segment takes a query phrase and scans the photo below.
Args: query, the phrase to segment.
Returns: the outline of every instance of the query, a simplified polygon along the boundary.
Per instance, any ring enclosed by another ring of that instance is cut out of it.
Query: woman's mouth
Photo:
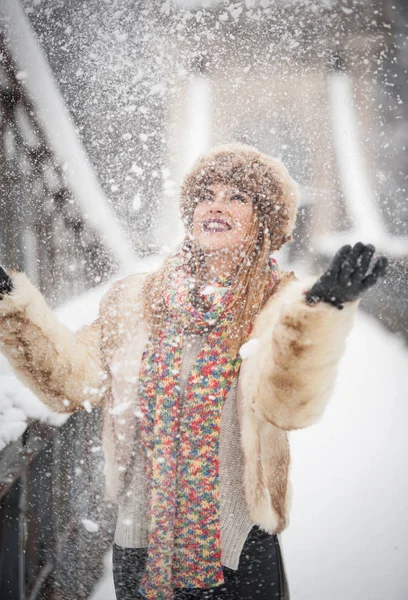
[[[203,224],[203,230],[207,232],[223,232],[228,231],[232,229],[231,225],[226,221],[222,219],[218,218],[212,218],[207,220]]]

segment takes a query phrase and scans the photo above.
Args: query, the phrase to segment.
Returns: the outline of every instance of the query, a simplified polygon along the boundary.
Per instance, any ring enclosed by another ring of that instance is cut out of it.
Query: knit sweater
[[[236,400],[237,382],[236,378],[227,396],[222,410],[219,447],[220,489],[220,515],[222,564],[231,569],[237,570],[242,548],[251,529],[254,524],[249,515],[245,500],[243,484],[244,460],[240,437],[240,432]],[[119,499],[119,507],[114,542],[123,547],[148,547],[148,510],[144,470],[144,459],[139,430],[135,442],[137,449],[132,466],[130,489],[124,490]],[[184,401],[184,390],[194,363],[204,342],[204,337],[197,335],[189,335],[184,341],[180,379],[181,401]]]

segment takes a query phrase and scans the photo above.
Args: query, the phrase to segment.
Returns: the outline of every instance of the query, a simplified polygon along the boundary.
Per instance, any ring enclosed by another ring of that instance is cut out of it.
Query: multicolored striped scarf
[[[173,588],[211,588],[222,584],[224,580],[221,559],[221,544],[219,510],[219,472],[218,449],[222,406],[240,367],[240,355],[230,356],[226,342],[228,323],[232,317],[229,309],[233,296],[233,290],[227,279],[215,279],[197,291],[204,307],[201,311],[191,303],[191,290],[196,283],[185,269],[179,269],[173,275],[166,289],[165,297],[168,313],[158,337],[150,338],[143,355],[139,381],[139,400],[142,413],[141,425],[145,459],[150,521],[148,555],[145,572],[139,591],[148,600],[169,600],[173,598]],[[186,386],[182,411],[180,405],[180,388],[179,381],[184,332],[206,335],[205,343],[197,358]]]

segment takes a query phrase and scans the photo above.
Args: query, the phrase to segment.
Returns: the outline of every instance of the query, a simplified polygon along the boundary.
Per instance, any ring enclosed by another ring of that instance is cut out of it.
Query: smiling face
[[[193,220],[193,235],[196,242],[205,253],[211,253],[223,250],[225,254],[230,254],[243,248],[252,227],[254,210],[251,197],[247,194],[232,186],[219,183],[214,183],[206,187],[200,195],[200,199],[194,211]]]

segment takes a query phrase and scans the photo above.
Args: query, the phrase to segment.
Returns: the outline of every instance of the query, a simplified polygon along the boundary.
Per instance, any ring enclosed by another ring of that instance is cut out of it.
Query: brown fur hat
[[[259,152],[256,148],[241,143],[232,143],[215,147],[198,159],[185,177],[181,187],[180,203],[182,218],[187,230],[191,230],[194,210],[204,187],[216,183],[222,183],[235,186],[242,191],[248,193],[252,198],[255,207],[263,223],[268,228],[271,240],[271,250],[278,250],[286,241],[290,240],[296,217],[300,192],[299,185],[292,179],[284,165],[280,160]]]

